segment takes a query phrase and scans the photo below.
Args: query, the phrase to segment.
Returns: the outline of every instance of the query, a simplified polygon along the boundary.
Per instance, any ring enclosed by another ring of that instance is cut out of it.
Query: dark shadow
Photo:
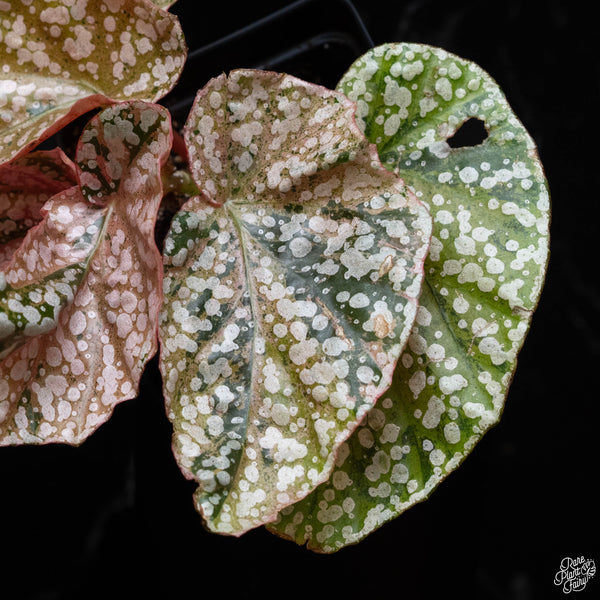
[[[470,118],[460,126],[453,136],[449,137],[447,141],[448,145],[452,148],[472,147],[480,144],[487,139],[488,135],[484,122],[477,118]]]

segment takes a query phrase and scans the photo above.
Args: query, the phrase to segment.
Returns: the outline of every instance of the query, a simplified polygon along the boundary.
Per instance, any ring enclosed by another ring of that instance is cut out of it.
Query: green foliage
[[[177,18],[145,0],[102,0],[92,3],[76,3],[59,0],[44,1],[6,0],[0,4],[0,50],[3,68],[0,78],[1,115],[0,144],[0,161],[5,162],[24,153],[86,111],[115,102],[138,99],[155,102],[173,87],[183,68],[185,60],[185,41]],[[161,8],[172,3],[156,2]]]
[[[353,123],[354,106],[341,94],[324,90],[288,76],[252,71],[238,71],[211,81],[199,95],[186,126],[192,173],[204,195],[190,199],[175,218],[165,244],[165,310],[161,320],[162,368],[169,414],[175,425],[175,450],[181,467],[201,484],[196,499],[212,530],[237,534],[273,519],[277,512],[328,478],[337,448],[390,384],[392,372],[413,323],[430,233],[430,216],[398,180],[377,164],[377,157]]]
[[[334,474],[315,493],[286,511],[273,530],[326,553],[358,541],[374,529],[426,497],[447,474],[458,466],[486,430],[499,420],[516,361],[540,293],[547,261],[549,204],[546,183],[530,137],[512,113],[497,85],[477,66],[438,49],[416,44],[392,44],[375,48],[351,67],[338,86],[359,105],[359,125],[377,146],[389,169],[397,172],[427,206],[433,218],[433,233],[417,319],[388,391],[339,453]],[[451,148],[446,141],[469,118],[479,118],[486,126],[487,139],[472,147]]]
[[[6,60],[0,80],[0,445],[57,442],[78,444],[109,418],[116,403],[136,395],[143,368],[159,347],[167,414],[173,424],[173,450],[182,472],[197,483],[196,505],[210,531],[238,535],[265,523],[274,532],[320,552],[332,552],[357,541],[416,502],[424,499],[499,419],[520,350],[541,291],[548,254],[549,193],[533,143],[494,81],[476,65],[439,49],[416,44],[389,44],[375,48],[355,62],[334,91],[285,75],[243,69],[211,80],[197,95],[178,148],[190,170],[177,168],[169,155],[173,137],[168,111],[154,103],[173,88],[185,62],[185,45],[177,19],[166,11],[171,1],[102,0],[87,8],[61,0],[41,2],[0,1],[0,47]],[[85,111],[102,108],[84,127],[72,162],[61,150],[30,152],[33,147]],[[176,206],[161,256],[153,238],[162,198]],[[461,147],[454,136],[468,120],[485,126],[485,139]]]

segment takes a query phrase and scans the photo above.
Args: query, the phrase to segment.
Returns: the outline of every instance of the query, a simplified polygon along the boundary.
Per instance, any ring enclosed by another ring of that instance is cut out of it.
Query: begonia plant
[[[158,351],[166,413],[173,426],[173,453],[184,475],[196,482],[195,504],[208,530],[236,536],[259,526],[326,554],[358,541],[429,494],[461,462],[487,430],[499,421],[521,347],[542,289],[548,255],[549,194],[535,145],[495,82],[479,66],[438,48],[410,42],[379,45],[355,60],[334,91],[283,73],[240,68],[202,83],[182,132],[158,101],[175,86],[186,60],[186,46],[177,18],[167,11],[172,2],[141,0],[0,0],[0,344],[0,445],[81,443],[110,418],[117,403],[137,396],[144,367]],[[74,151],[35,148],[82,115],[85,122]],[[164,241],[154,241],[162,206],[175,198],[176,209]],[[484,133],[475,145],[456,144],[462,127],[476,122]]]

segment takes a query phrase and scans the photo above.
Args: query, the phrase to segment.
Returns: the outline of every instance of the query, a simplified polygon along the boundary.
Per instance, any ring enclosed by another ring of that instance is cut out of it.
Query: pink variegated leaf
[[[30,230],[0,275],[0,445],[53,442],[79,443],[108,419],[116,403],[135,396],[142,370],[157,348],[156,330],[161,294],[161,256],[153,241],[153,231],[162,194],[161,167],[171,147],[170,120],[166,109],[139,101],[112,105],[93,119],[83,131],[76,155],[79,184],[57,193],[42,207],[42,220]]]
[[[165,301],[160,321],[161,361],[168,415],[174,424],[174,452],[185,475],[197,481],[196,504],[211,531],[236,535],[274,519],[280,508],[298,500],[327,478],[333,466],[336,451],[391,382],[391,375],[414,320],[431,224],[427,211],[397,177],[387,172],[354,122],[355,105],[340,94],[286,75],[244,70],[213,79],[198,95],[185,129],[192,174],[202,194],[191,199],[174,218],[165,245]]]
[[[32,152],[19,159],[14,161],[9,165],[0,165],[0,193],[5,194],[39,192],[52,195],[73,185],[77,182],[75,166],[60,148],[56,148],[52,150]],[[7,200],[3,198],[3,205]]]
[[[148,0],[97,0],[93,2],[73,2],[66,0],[47,0],[43,2],[20,0],[3,0],[0,4],[0,51],[3,67],[0,71],[0,164],[23,154],[80,115],[90,110],[116,101],[139,100],[154,102],[169,92],[179,77],[185,61],[186,50],[182,32],[177,17],[162,9],[166,2],[160,2],[160,8]]]
[[[18,159],[7,165],[0,165],[0,268],[4,267],[20,244],[26,232],[42,219],[41,208],[50,197],[76,183],[76,172],[73,164],[60,149],[34,152]]]

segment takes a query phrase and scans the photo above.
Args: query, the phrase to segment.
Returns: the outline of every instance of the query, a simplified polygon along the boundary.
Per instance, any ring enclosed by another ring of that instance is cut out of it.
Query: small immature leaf
[[[42,219],[41,208],[51,196],[76,184],[76,168],[60,149],[49,151],[33,152],[7,165],[0,165],[0,269],[6,264],[20,244],[27,231]]]
[[[354,122],[354,106],[342,95],[285,75],[253,71],[239,71],[212,80],[198,95],[185,130],[193,176],[203,194],[190,200],[174,219],[165,244],[165,303],[160,325],[161,363],[169,418],[174,422],[174,451],[184,473],[199,483],[195,501],[211,530],[236,535],[273,519],[281,508],[303,496],[328,477],[338,447],[391,382],[391,375],[414,319],[430,231],[429,215],[399,179],[386,171]]]
[[[142,368],[157,349],[156,330],[160,299],[161,257],[153,241],[154,224],[162,193],[160,171],[171,145],[169,116],[166,109],[139,101],[114,105],[93,118],[82,133],[76,156],[79,184],[59,192],[46,203],[41,212],[42,220],[29,231],[0,274],[0,445],[54,442],[79,443],[108,419],[116,403],[135,396]],[[29,156],[3,168],[17,169]]]
[[[154,101],[165,95],[175,84],[185,62],[185,43],[177,17],[158,8],[148,0],[101,0],[89,2],[5,0],[0,3],[0,53],[3,58],[3,67],[0,71],[0,164],[26,152],[78,116],[96,107],[115,101],[136,99]]]
[[[416,322],[394,375],[393,385],[341,450],[331,479],[303,501],[288,508],[271,530],[321,552],[331,552],[355,542],[428,495],[448,473],[457,467],[485,432],[499,420],[516,361],[544,280],[548,249],[549,194],[533,142],[512,112],[497,85],[478,66],[438,49],[416,44],[391,44],[376,48],[357,61],[341,81],[338,88],[359,104],[360,126],[377,146],[382,160],[411,186],[430,209],[435,225]],[[471,117],[484,122],[488,137],[479,145],[451,148],[446,140]]]

